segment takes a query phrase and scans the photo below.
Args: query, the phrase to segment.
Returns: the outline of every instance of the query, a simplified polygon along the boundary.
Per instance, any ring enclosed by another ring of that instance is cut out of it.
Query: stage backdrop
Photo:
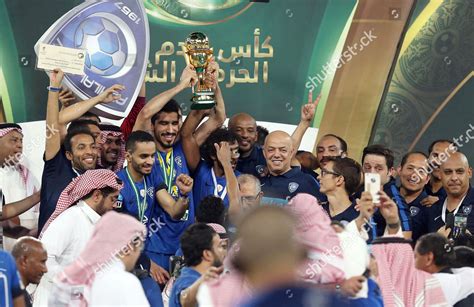
[[[387,93],[379,108],[377,118],[374,125],[370,142],[386,144],[396,152],[398,159],[409,150],[419,150],[427,152],[429,144],[436,139],[450,139],[457,142],[460,150],[466,154],[471,161],[474,156],[474,109],[473,105],[474,89],[474,0],[419,0],[411,24],[405,37],[393,75],[387,86]]]
[[[244,0],[145,0],[150,26],[151,41],[148,67],[146,77],[148,98],[176,84],[185,65],[182,43],[190,32],[201,31],[207,34],[221,68],[220,77],[228,115],[244,111],[263,121],[296,124],[299,120],[300,106],[306,101],[308,92],[307,76],[314,76],[341,51],[357,2],[356,0],[300,0],[296,1],[278,0],[255,2]],[[24,122],[44,119],[45,113],[47,77],[44,72],[35,70],[34,44],[47,28],[61,16],[82,1],[63,0],[35,1],[0,0],[0,91],[3,104],[3,114],[7,121]],[[319,123],[334,72],[325,72],[325,77],[320,86],[316,87],[314,97],[322,91],[324,95],[316,116],[315,127]],[[177,97],[186,114],[189,110],[190,89]]]

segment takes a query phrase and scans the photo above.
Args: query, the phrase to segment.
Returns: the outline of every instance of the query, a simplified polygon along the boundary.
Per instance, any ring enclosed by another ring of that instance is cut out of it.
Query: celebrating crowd
[[[3,239],[0,255],[0,306],[373,306],[474,306],[474,190],[470,184],[472,172],[468,159],[451,140],[435,140],[426,152],[406,152],[398,166],[391,150],[381,145],[370,145],[365,148],[360,163],[351,158],[350,148],[345,140],[333,133],[322,136],[316,146],[316,155],[298,149],[305,133],[312,123],[319,97],[302,106],[300,122],[291,136],[283,131],[268,131],[257,126],[256,119],[246,113],[232,114],[225,128],[226,113],[223,93],[217,81],[218,64],[211,60],[205,76],[205,83],[214,90],[216,106],[209,110],[192,110],[184,121],[180,105],[173,97],[195,84],[199,78],[191,65],[185,68],[177,85],[145,102],[146,91],[143,85],[131,111],[120,126],[104,123],[91,111],[96,104],[111,102],[119,98],[124,85],[114,85],[94,98],[77,102],[71,92],[62,87],[63,73],[60,69],[50,72],[46,118],[46,142],[43,154],[44,166],[41,181],[35,179],[23,154],[23,135],[21,126],[13,123],[0,124],[0,202]],[[380,184],[375,195],[367,190],[366,174],[379,174]]]

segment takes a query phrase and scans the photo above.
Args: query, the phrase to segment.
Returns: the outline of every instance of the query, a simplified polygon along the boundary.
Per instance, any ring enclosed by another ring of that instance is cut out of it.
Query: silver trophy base
[[[190,106],[192,110],[199,110],[210,109],[214,107],[216,105],[214,93],[212,92],[195,92],[193,98],[192,96],[191,101],[194,103]]]

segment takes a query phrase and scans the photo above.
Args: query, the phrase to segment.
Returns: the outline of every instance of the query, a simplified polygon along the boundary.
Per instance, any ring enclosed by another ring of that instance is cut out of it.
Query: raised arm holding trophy
[[[208,65],[212,57],[213,51],[210,47],[208,38],[204,33],[198,32],[193,32],[186,38],[185,43],[186,53],[190,63],[194,68],[198,77],[196,88],[192,87],[193,93],[191,109],[195,110],[206,109],[212,109],[215,105],[215,94],[212,88],[209,87],[205,82],[205,76]]]

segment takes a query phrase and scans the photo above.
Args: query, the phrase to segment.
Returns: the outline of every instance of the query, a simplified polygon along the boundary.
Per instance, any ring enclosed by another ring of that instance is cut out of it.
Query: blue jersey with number
[[[179,247],[179,239],[188,226],[194,223],[194,203],[192,193],[189,193],[189,206],[187,211],[183,217],[179,220],[172,219],[169,214],[162,209],[161,206],[157,206],[157,211],[154,215],[162,217],[159,222],[158,230],[156,230],[157,236],[154,236],[153,244],[156,253],[170,254],[174,254]],[[165,175],[168,176],[172,164],[174,166],[171,176],[171,184],[168,190],[174,199],[178,200],[178,189],[175,182],[177,177],[181,174],[189,175],[190,174],[181,142],[177,142],[173,147],[172,154],[158,152],[155,156],[155,163],[152,172],[157,178],[166,184]],[[164,169],[160,162],[158,155],[160,155],[165,164]]]

